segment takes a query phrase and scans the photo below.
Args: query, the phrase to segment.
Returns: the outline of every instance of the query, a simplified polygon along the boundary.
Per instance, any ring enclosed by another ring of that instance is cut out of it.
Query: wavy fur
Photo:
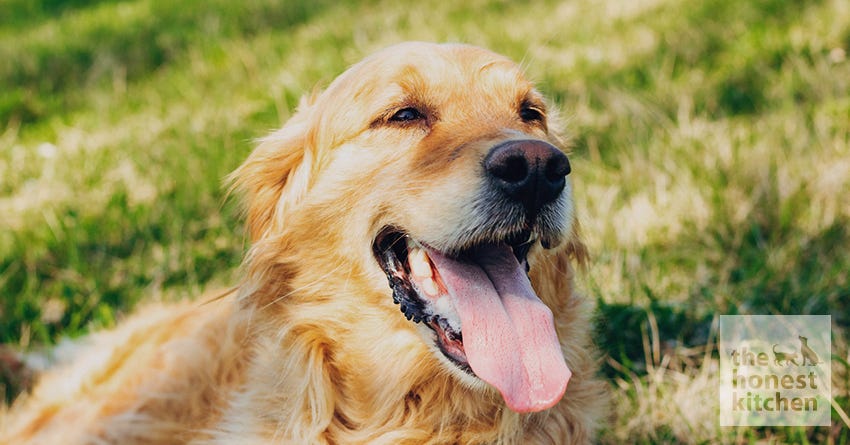
[[[243,199],[252,246],[244,262],[244,279],[232,295],[207,302],[145,308],[112,331],[94,334],[75,362],[46,374],[33,393],[20,399],[4,421],[3,443],[240,444],[577,444],[590,442],[605,409],[604,385],[594,378],[596,363],[589,339],[588,305],[573,292],[573,262],[585,263],[587,256],[571,209],[557,249],[530,251],[531,279],[537,294],[555,313],[556,329],[573,376],[563,399],[549,411],[520,415],[507,409],[499,394],[485,384],[462,381],[434,352],[417,328],[399,313],[370,248],[377,230],[387,223],[400,224],[432,240],[452,239],[452,226],[469,220],[468,203],[479,181],[480,154],[495,142],[522,135],[558,142],[547,127],[525,125],[514,117],[516,101],[539,96],[513,63],[488,51],[466,46],[410,43],[389,48],[352,67],[323,92],[303,101],[295,116],[281,129],[264,140],[230,179]],[[412,101],[441,117],[427,129],[387,125],[386,111]]]

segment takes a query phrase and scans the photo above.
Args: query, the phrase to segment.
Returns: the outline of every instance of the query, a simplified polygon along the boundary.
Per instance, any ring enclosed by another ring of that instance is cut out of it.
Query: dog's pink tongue
[[[477,376],[498,389],[509,408],[517,412],[534,412],[549,408],[559,401],[565,392],[571,373],[565,362],[555,330],[552,313],[535,294],[523,269],[507,245],[481,247],[470,262],[452,259],[434,251],[429,251],[429,255],[446,286],[461,320],[464,349],[470,366]]]

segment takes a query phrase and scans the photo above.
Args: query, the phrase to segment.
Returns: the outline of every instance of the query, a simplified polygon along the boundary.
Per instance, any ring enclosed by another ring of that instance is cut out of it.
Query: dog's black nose
[[[534,217],[543,206],[553,201],[559,196],[565,185],[565,178],[571,171],[569,160],[561,151],[551,144],[537,140],[514,140],[501,143],[492,148],[484,160],[484,167],[498,189],[502,190],[508,197],[522,204],[530,217]]]

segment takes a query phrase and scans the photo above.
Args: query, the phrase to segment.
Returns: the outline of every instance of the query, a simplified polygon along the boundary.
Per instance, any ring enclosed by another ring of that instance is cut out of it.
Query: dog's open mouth
[[[390,227],[380,231],[373,246],[375,254],[389,281],[394,301],[409,320],[427,325],[435,334],[435,344],[446,357],[459,368],[496,387],[510,408],[518,412],[533,412],[551,407],[562,397],[571,374],[564,360],[555,330],[552,313],[535,294],[526,274],[528,266],[526,256],[534,242],[529,231],[519,232],[501,239],[452,252],[440,252],[411,237],[401,230]]]

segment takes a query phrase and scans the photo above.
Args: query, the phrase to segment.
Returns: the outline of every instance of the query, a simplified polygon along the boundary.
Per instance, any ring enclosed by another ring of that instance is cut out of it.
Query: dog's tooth
[[[427,254],[424,249],[418,248],[410,250],[408,260],[413,274],[419,277],[431,277],[433,273],[428,255]]]
[[[434,305],[437,312],[448,324],[451,328],[459,332],[462,326],[459,316],[456,311],[450,297],[444,294],[441,298],[437,299]]]
[[[440,292],[436,282],[433,278],[430,277],[422,281],[422,289],[427,295],[431,297],[435,297],[439,296]]]

